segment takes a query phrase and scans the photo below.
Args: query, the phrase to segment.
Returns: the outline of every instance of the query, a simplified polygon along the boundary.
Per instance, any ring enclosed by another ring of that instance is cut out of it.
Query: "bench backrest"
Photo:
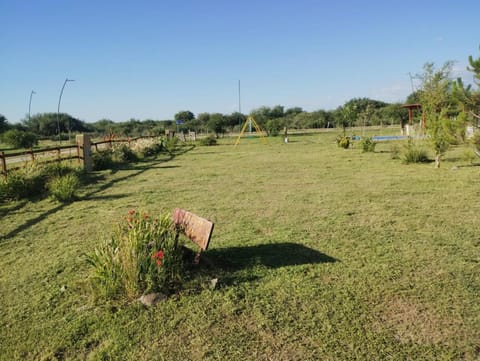
[[[184,232],[187,237],[195,243],[203,250],[207,250],[213,230],[214,226],[213,222],[198,216],[188,211],[178,208],[176,208],[173,213],[173,218],[174,224]]]

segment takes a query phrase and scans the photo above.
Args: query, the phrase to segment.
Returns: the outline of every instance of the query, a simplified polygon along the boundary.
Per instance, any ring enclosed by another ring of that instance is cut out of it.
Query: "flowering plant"
[[[147,213],[130,210],[120,223],[116,225],[112,239],[104,243],[103,247],[97,248],[92,255],[87,256],[87,260],[94,268],[92,279],[92,284],[99,295],[113,298],[123,295],[129,299],[133,299],[142,293],[161,290],[165,292],[171,291],[180,285],[183,277],[183,251],[173,223],[169,215],[164,215],[157,218],[150,217]]]

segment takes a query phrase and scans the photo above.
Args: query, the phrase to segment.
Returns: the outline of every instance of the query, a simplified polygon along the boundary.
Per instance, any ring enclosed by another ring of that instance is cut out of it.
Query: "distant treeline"
[[[254,110],[249,114],[244,114],[237,112],[231,114],[213,113],[200,113],[196,115],[188,110],[178,112],[172,120],[132,119],[121,122],[115,122],[108,119],[102,119],[92,123],[83,121],[64,113],[47,113],[35,114],[29,119],[24,119],[18,124],[10,124],[4,116],[0,115],[0,134],[10,129],[16,129],[31,132],[42,138],[58,139],[59,135],[65,138],[70,134],[81,132],[92,133],[96,136],[134,136],[163,134],[166,129],[182,131],[190,130],[201,133],[213,132],[217,135],[240,130],[248,115],[253,116],[258,124],[270,135],[275,135],[285,127],[296,129],[328,128],[361,125],[362,126],[389,124],[398,124],[406,122],[408,118],[407,111],[398,104],[391,104],[366,98],[354,98],[334,110],[320,110],[309,112],[299,107],[285,108],[280,105],[272,107],[264,106]]]

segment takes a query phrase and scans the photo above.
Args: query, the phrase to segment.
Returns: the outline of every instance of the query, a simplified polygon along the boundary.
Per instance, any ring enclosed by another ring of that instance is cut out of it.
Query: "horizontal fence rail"
[[[46,162],[50,162],[74,159],[81,160],[82,148],[79,144],[69,145],[30,150],[11,153],[6,154],[4,151],[0,152],[0,158],[1,174],[7,175],[8,170],[18,169],[22,167],[21,163],[25,163],[31,161],[41,160]],[[141,137],[120,139],[105,139],[101,141],[90,143],[93,149],[98,152],[100,148],[112,148],[114,143],[127,143],[130,145],[131,143],[141,139],[145,139],[156,138],[156,136],[145,136]]]

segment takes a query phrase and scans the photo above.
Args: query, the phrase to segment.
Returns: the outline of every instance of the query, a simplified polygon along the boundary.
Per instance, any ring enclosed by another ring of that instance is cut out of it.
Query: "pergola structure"
[[[417,104],[405,104],[400,107],[408,109],[409,121],[409,125],[411,126],[413,122],[413,111],[416,110],[421,110],[422,108],[421,104]],[[425,131],[426,129],[426,121],[424,113],[422,111],[422,122],[421,120],[422,126],[422,130]]]

